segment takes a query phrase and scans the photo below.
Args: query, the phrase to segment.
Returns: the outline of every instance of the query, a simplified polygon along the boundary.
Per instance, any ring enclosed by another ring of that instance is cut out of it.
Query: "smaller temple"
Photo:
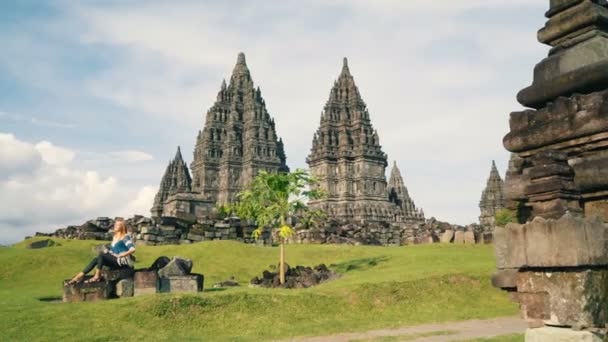
[[[414,202],[411,198],[403,180],[402,175],[395,161],[389,178],[388,189],[389,201],[393,203],[401,209],[401,214],[404,222],[424,222],[424,213],[422,209],[417,209]]]
[[[173,160],[170,161],[162,178],[161,181],[159,190],[155,197],[152,210],[151,211],[154,216],[158,217],[162,215],[165,201],[171,196],[180,193],[184,193],[191,192],[192,188],[192,180],[187,166],[182,157],[180,147],[178,146],[176,154]]]
[[[481,213],[479,219],[480,225],[487,229],[492,229],[495,225],[495,217],[497,212],[505,208],[505,185],[503,180],[501,177],[494,161],[492,161],[492,165],[490,175],[487,181],[486,187],[483,191],[479,205]]]

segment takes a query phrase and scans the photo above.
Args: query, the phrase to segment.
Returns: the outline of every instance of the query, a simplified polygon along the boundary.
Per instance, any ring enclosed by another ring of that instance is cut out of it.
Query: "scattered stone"
[[[159,277],[164,278],[162,277],[181,276],[188,275],[192,269],[192,260],[186,259],[179,257],[173,257],[169,263],[161,269],[158,272]]]
[[[441,243],[450,243],[453,241],[454,237],[455,234],[453,230],[447,230],[443,233],[442,234],[440,240]]]
[[[262,278],[254,277],[250,283],[254,287],[279,288],[308,288],[330,280],[336,279],[340,277],[338,274],[330,270],[323,264],[317,266],[313,268],[301,266],[299,266],[292,268],[285,264],[286,269],[285,276],[285,282],[282,286],[280,283],[280,274],[268,271],[263,271]]]
[[[465,232],[461,230],[455,232],[454,240],[454,244],[464,244],[465,242],[465,238],[464,236]]]
[[[473,231],[466,231],[463,236],[463,240],[465,244],[474,244],[476,243],[475,234]]]
[[[231,279],[221,282],[217,283],[213,285],[213,288],[219,288],[232,287],[236,287],[240,286],[238,282],[236,282],[234,277],[229,278]]]
[[[199,274],[188,274],[190,275],[161,277],[160,280],[159,292],[184,293],[192,293],[199,292],[203,291],[203,283],[204,279],[203,275]]]
[[[548,327],[543,327],[539,328],[526,330],[525,339],[526,342],[600,342],[605,341],[603,334],[598,334],[588,331],[575,331],[568,328]]]
[[[121,298],[126,297],[130,297],[134,296],[134,280],[131,278],[127,279],[123,279],[117,282],[116,285],[116,295]]]
[[[50,239],[44,239],[46,240],[41,240],[30,243],[27,247],[27,248],[32,249],[37,249],[57,246],[61,246],[62,245]]]
[[[66,283],[70,280],[65,280],[63,287],[63,302],[90,302],[104,300],[108,299],[112,292],[112,284],[108,281],[102,281],[91,283],[80,282],[75,284],[69,285]],[[87,277],[88,279],[92,277]]]
[[[101,273],[102,278],[108,281],[115,282],[119,280],[130,278],[132,278],[134,273],[134,269],[129,267],[124,267],[115,270],[111,270],[103,269]]]
[[[136,296],[156,293],[159,285],[158,282],[159,282],[157,272],[153,270],[154,271],[139,271],[135,272],[134,277],[134,295]]]

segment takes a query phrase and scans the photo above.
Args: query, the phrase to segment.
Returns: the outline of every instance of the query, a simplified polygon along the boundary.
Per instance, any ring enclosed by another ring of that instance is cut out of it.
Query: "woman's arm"
[[[136,248],[132,247],[127,251],[123,252],[116,255],[118,257],[124,257],[134,253]]]

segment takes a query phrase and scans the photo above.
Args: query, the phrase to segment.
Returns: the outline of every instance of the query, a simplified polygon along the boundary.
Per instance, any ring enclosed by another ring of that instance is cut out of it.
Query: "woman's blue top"
[[[125,235],[122,239],[112,243],[110,247],[110,251],[115,254],[119,254],[130,250],[131,249],[135,249],[135,246],[131,239],[130,235]]]

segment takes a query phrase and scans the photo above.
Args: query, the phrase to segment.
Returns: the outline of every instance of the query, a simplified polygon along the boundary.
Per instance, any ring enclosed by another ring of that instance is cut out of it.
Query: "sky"
[[[463,225],[478,221],[478,204],[494,159],[503,175],[510,157],[501,142],[508,129],[509,113],[523,109],[515,100],[517,92],[531,83],[533,68],[549,51],[536,40],[536,31],[544,25],[548,0],[463,0],[441,1],[419,0],[270,0],[243,1],[160,0],[52,1],[0,1],[0,244],[16,242],[38,231],[46,233],[67,225],[77,225],[99,216],[148,215],[165,167],[179,145],[188,164],[191,160],[197,131],[202,129],[205,112],[212,106],[223,79],[228,79],[239,52],[244,52],[255,83],[259,86],[285,145],[289,167],[303,169],[322,110],[345,56],[391,164],[396,160],[415,204],[424,209],[426,216]]]

